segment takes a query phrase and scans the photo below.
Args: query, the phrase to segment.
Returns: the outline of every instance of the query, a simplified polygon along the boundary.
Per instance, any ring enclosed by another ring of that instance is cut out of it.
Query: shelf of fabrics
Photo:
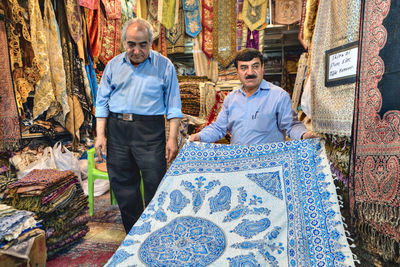
[[[42,227],[45,231],[47,251],[47,257],[52,258],[60,251],[66,249],[86,235],[89,230],[87,223],[89,218],[87,210],[88,206],[87,196],[84,195],[82,187],[78,178],[72,171],[60,171],[51,169],[41,170],[35,169],[13,183],[7,185],[7,189],[5,190],[3,202],[17,209],[30,211],[35,213],[35,218],[41,221]]]
[[[0,204],[0,266],[45,266],[47,254],[46,252],[45,231],[39,228],[41,226],[39,222],[35,220],[35,214],[32,212],[24,210],[18,210],[10,206],[4,204]]]

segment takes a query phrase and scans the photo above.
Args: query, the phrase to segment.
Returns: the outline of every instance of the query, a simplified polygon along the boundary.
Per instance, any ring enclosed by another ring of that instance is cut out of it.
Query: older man
[[[179,120],[182,116],[179,89],[176,73],[173,65],[169,59],[150,49],[152,42],[152,26],[145,20],[137,18],[127,21],[122,31],[122,36],[126,51],[112,59],[105,68],[99,87],[96,104],[97,132],[97,138],[95,144],[97,154],[101,157],[102,151],[107,150],[107,166],[111,187],[115,194],[119,206],[124,227],[127,233],[141,214],[143,206],[140,194],[140,172],[144,183],[144,193],[146,205],[150,202],[166,170],[166,161],[171,162],[178,152],[177,140]],[[164,114],[170,122],[169,139],[165,142],[165,131]]]
[[[287,134],[291,139],[311,138],[315,136],[312,132],[308,131],[304,125],[298,121],[294,113],[291,108],[291,100],[289,94],[281,88],[263,80],[263,56],[258,50],[252,49],[244,49],[239,52],[235,58],[234,63],[237,70],[237,75],[243,86],[231,92],[225,99],[222,109],[215,122],[205,128],[200,132],[191,136],[190,141],[214,142],[225,136],[228,129],[231,134],[231,144],[258,144],[284,141]]]

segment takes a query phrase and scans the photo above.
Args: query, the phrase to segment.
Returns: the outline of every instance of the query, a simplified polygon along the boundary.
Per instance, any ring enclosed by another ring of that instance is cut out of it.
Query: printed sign
[[[325,86],[330,87],[345,84],[352,83],[356,81],[357,68],[358,54],[358,42],[353,42],[348,44],[325,51]]]

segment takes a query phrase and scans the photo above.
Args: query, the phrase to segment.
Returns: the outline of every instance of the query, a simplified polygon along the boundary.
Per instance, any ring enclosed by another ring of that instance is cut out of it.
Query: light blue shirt
[[[231,144],[260,144],[284,141],[285,133],[292,139],[301,139],[302,134],[308,130],[302,123],[298,121],[295,114],[291,108],[291,100],[289,94],[281,88],[263,80],[255,93],[248,97],[243,89],[239,88],[231,92],[225,99],[223,106],[215,122],[203,129],[199,134],[202,142],[214,142],[225,136],[228,129],[231,134]]]
[[[109,61],[104,71],[99,87],[97,95],[95,117],[108,117],[110,111],[116,113],[132,113],[142,115],[166,115],[167,119],[176,118],[182,118],[180,94],[175,68],[169,59],[161,55],[157,52],[150,50],[149,57],[137,66],[132,65],[126,53],[122,53]]]

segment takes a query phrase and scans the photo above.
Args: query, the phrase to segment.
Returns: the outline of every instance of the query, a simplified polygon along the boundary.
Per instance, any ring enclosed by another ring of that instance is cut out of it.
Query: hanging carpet
[[[354,266],[351,253],[344,231],[335,188],[323,147],[318,139],[252,146],[193,143],[189,143],[184,146],[164,177],[153,199],[106,266],[130,266],[134,265],[161,266],[300,266]]]
[[[356,226],[364,243],[387,260],[399,262],[400,228],[400,113],[400,103],[398,82],[400,77],[400,68],[398,63],[400,40],[400,19],[399,15],[400,5],[398,1],[378,1],[367,0],[363,7],[362,30],[360,46],[361,52],[361,57],[359,61],[359,73],[360,79],[356,89],[356,102],[353,144],[351,152],[351,170],[350,181],[351,185],[350,200],[352,213],[356,222]]]
[[[242,13],[243,20],[250,30],[253,31],[264,24],[266,19],[268,7],[268,1],[262,0],[244,0],[243,2]]]

